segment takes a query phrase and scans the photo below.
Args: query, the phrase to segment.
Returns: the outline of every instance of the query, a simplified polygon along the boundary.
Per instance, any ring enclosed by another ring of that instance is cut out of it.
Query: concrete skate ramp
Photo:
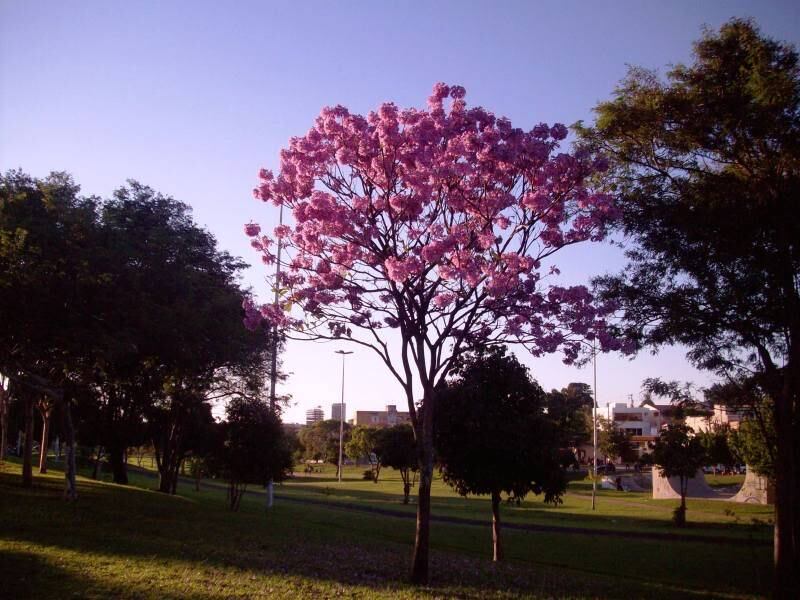
[[[730,500],[736,502],[759,504],[774,504],[774,487],[769,483],[767,478],[757,474],[748,466],[746,472],[745,480],[740,491]]]
[[[667,478],[661,475],[657,466],[653,466],[652,476],[653,485],[652,490],[652,499],[680,499],[680,479],[676,477]],[[710,498],[721,499],[725,497],[713,490],[706,481],[702,470],[698,470],[694,477],[689,479],[687,489],[687,498]]]

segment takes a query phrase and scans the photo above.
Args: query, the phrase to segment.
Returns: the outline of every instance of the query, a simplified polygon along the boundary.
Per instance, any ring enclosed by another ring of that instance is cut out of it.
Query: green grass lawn
[[[72,505],[61,500],[61,472],[36,477],[32,491],[19,488],[19,466],[8,462],[0,472],[0,593],[5,597],[157,598],[316,597],[410,598],[415,597],[685,597],[692,594],[745,597],[761,595],[767,591],[771,548],[761,545],[630,539],[581,534],[505,531],[507,563],[498,567],[490,562],[490,530],[486,527],[434,523],[432,527],[432,587],[419,590],[405,584],[413,538],[413,520],[278,500],[271,512],[265,513],[262,495],[246,496],[239,514],[225,509],[223,492],[207,488],[197,494],[188,483],[179,485],[179,496],[171,497],[152,491],[154,479],[134,473],[129,487],[80,478],[80,500]],[[341,485],[330,480],[329,472],[279,485],[278,494],[375,504],[400,509],[400,482],[390,470],[382,483],[360,482],[355,468]],[[661,512],[641,497],[615,505],[619,492],[604,492],[598,497],[598,518],[606,529],[618,510],[627,515],[626,526],[648,530],[647,520],[662,521]],[[555,511],[587,526],[585,484],[575,484],[561,508],[539,508],[536,501],[525,502],[521,508],[504,507],[504,516],[509,520],[546,519]],[[434,490],[434,513],[487,519],[489,505],[482,499],[459,499],[438,481]],[[730,523],[721,508],[690,505],[690,514],[703,512],[708,520],[696,533],[726,531],[745,540],[753,525]],[[642,517],[632,516],[625,510],[640,510]]]
[[[680,503],[676,500],[653,500],[650,493],[639,493],[598,490],[595,512],[591,510],[591,482],[586,481],[571,481],[562,504],[557,506],[545,504],[540,497],[530,496],[519,506],[503,505],[503,519],[511,523],[566,526],[623,531],[647,531],[663,533],[676,533],[671,521],[673,509]],[[275,489],[278,495],[378,507],[415,512],[415,505],[402,505],[402,483],[398,473],[390,469],[382,469],[378,484],[361,479],[364,468],[346,467],[342,484],[336,482],[334,466],[326,465],[322,473],[300,474]],[[771,540],[773,509],[768,506],[725,502],[714,500],[688,499],[688,527],[680,531],[681,535],[719,536],[747,539]],[[486,520],[490,518],[491,512],[489,497],[461,498],[437,476],[432,489],[432,508],[436,515]]]

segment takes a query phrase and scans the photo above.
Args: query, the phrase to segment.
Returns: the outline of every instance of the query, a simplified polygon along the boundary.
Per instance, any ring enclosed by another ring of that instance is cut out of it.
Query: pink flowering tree
[[[519,344],[536,356],[560,351],[568,363],[578,360],[585,340],[597,340],[604,350],[619,346],[602,319],[610,307],[598,306],[585,286],[559,287],[549,282],[558,269],[541,265],[561,248],[581,242],[602,240],[616,213],[613,201],[587,187],[589,176],[605,167],[602,160],[556,151],[568,133],[565,126],[540,124],[527,132],[481,108],[467,108],[464,87],[436,84],[426,110],[404,109],[387,102],[364,118],[340,106],[324,108],[307,135],[293,138],[280,155],[280,173],[262,170],[255,197],[291,209],[294,224],[280,226],[269,236],[254,222],[244,228],[266,264],[274,264],[277,240],[285,251],[280,278],[281,303],[258,306],[246,300],[246,323],[253,328],[263,319],[282,328],[290,338],[346,340],[375,351],[404,390],[417,442],[420,476],[413,582],[427,582],[433,426],[432,419],[437,387],[447,375],[454,358],[472,347],[511,343]]]

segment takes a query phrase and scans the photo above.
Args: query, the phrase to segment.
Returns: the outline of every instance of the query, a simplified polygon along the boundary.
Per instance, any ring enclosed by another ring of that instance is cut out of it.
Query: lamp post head
[[[337,350],[335,351],[333,351],[337,354],[346,355],[352,354],[355,352],[351,351]]]

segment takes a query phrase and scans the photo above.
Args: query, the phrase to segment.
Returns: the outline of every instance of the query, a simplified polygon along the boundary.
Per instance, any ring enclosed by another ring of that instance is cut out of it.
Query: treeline
[[[244,290],[238,280],[245,263],[218,248],[214,236],[194,223],[188,206],[131,180],[107,199],[83,196],[70,175],[57,172],[38,180],[16,170],[0,175],[0,385],[1,454],[21,439],[23,485],[31,486],[34,434],[40,441],[40,470],[46,471],[49,441],[59,438],[65,452],[66,496],[74,498],[77,447],[107,456],[116,483],[127,483],[127,448],[152,444],[161,491],[174,494],[180,467],[188,456],[206,456],[219,472],[230,472],[236,444],[218,442],[237,429],[235,424],[222,431],[211,412],[217,402],[234,402],[234,421],[269,420],[263,415],[264,379],[273,346],[269,331],[250,331],[242,326]]]

